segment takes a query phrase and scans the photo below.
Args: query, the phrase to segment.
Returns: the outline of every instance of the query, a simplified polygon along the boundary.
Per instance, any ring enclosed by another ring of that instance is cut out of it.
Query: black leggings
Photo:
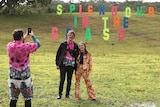
[[[10,107],[16,107],[17,100],[10,100]]]
[[[10,100],[10,107],[16,107],[17,100]],[[31,107],[31,100],[25,100],[25,107]]]
[[[60,77],[59,90],[59,95],[62,95],[63,89],[63,87],[65,79],[66,73],[67,75],[67,84],[66,91],[66,95],[67,97],[70,93],[70,90],[72,78],[73,70],[74,70],[73,67],[60,67]]]

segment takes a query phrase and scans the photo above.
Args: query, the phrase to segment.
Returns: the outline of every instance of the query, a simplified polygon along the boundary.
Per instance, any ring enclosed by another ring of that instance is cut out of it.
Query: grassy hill
[[[129,20],[128,28],[125,31],[125,38],[122,42],[118,40],[118,27],[114,29],[113,22],[113,17],[111,17],[111,13],[107,13],[103,16],[100,16],[99,13],[94,13],[92,17],[89,17],[89,28],[91,29],[92,39],[87,41],[87,46],[88,50],[92,53],[93,61],[93,68],[92,72],[90,76],[92,83],[97,94],[97,101],[93,102],[87,100],[87,94],[85,86],[83,79],[82,78],[81,85],[81,94],[82,100],[78,101],[74,100],[74,77],[73,75],[72,89],[71,91],[72,99],[55,100],[58,92],[59,76],[59,72],[55,66],[55,55],[58,47],[61,42],[65,40],[65,36],[66,28],[72,28],[76,31],[76,36],[75,40],[78,44],[79,41],[85,41],[84,39],[86,28],[82,28],[81,19],[77,12],[72,15],[68,14],[64,14],[60,16],[56,14],[50,14],[22,16],[0,16],[0,85],[0,107],[7,107],[9,102],[9,98],[8,85],[7,81],[8,75],[7,68],[8,70],[8,59],[6,53],[6,44],[12,40],[12,32],[14,29],[21,28],[27,31],[27,27],[32,27],[35,34],[42,44],[39,50],[35,53],[31,55],[31,68],[32,76],[34,84],[34,98],[32,103],[33,107],[121,107],[128,106],[132,104],[144,102],[145,103],[155,103],[157,107],[160,106],[159,96],[160,90],[160,80],[159,76],[160,74],[159,70],[160,66],[160,33],[159,29],[160,15],[156,15],[149,18],[146,13],[141,17],[137,17],[134,12]],[[109,20],[107,22],[107,26],[110,30],[110,40],[106,41],[103,40],[103,26],[104,28],[102,17],[109,17]],[[51,38],[51,27],[58,27],[59,31],[59,37],[56,41]],[[73,28],[74,23],[73,22],[74,16],[78,16],[78,28]],[[18,103],[18,107],[23,107],[23,102],[21,95]],[[123,27],[123,21],[124,13],[118,13],[121,18],[121,27]],[[30,38],[26,41],[32,41]],[[65,94],[65,87],[64,92]]]

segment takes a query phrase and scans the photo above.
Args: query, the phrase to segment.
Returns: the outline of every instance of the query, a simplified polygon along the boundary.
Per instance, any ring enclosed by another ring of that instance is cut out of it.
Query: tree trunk
[[[13,0],[8,0],[6,4],[9,9],[9,15],[14,15],[15,13],[14,8],[16,4],[15,3]]]
[[[15,8],[11,7],[9,9],[9,15],[14,15],[15,13],[14,9]]]

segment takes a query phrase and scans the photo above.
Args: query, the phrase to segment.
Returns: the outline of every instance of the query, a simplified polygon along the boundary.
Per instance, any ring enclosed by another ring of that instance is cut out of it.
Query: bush
[[[37,14],[46,13],[48,8],[46,7],[41,6],[40,4],[36,4],[36,6],[34,5],[35,6],[31,5],[21,5],[16,7],[15,10],[16,13],[14,14],[21,14],[19,15],[30,14]]]
[[[9,14],[9,10],[8,7],[4,7],[4,9],[3,7],[0,13],[1,15],[5,15]]]

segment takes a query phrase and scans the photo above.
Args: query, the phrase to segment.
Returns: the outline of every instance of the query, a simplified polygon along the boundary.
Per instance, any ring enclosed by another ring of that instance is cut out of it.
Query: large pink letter
[[[58,28],[56,27],[52,27],[52,39],[54,40],[58,39]]]
[[[88,27],[88,16],[82,16],[82,27]]]
[[[81,17],[83,14],[82,9],[82,5],[79,5],[79,13]]]
[[[117,6],[112,6],[112,16],[117,16]]]
[[[124,28],[119,28],[118,30],[118,34],[119,40],[123,40],[125,36],[124,33]]]

